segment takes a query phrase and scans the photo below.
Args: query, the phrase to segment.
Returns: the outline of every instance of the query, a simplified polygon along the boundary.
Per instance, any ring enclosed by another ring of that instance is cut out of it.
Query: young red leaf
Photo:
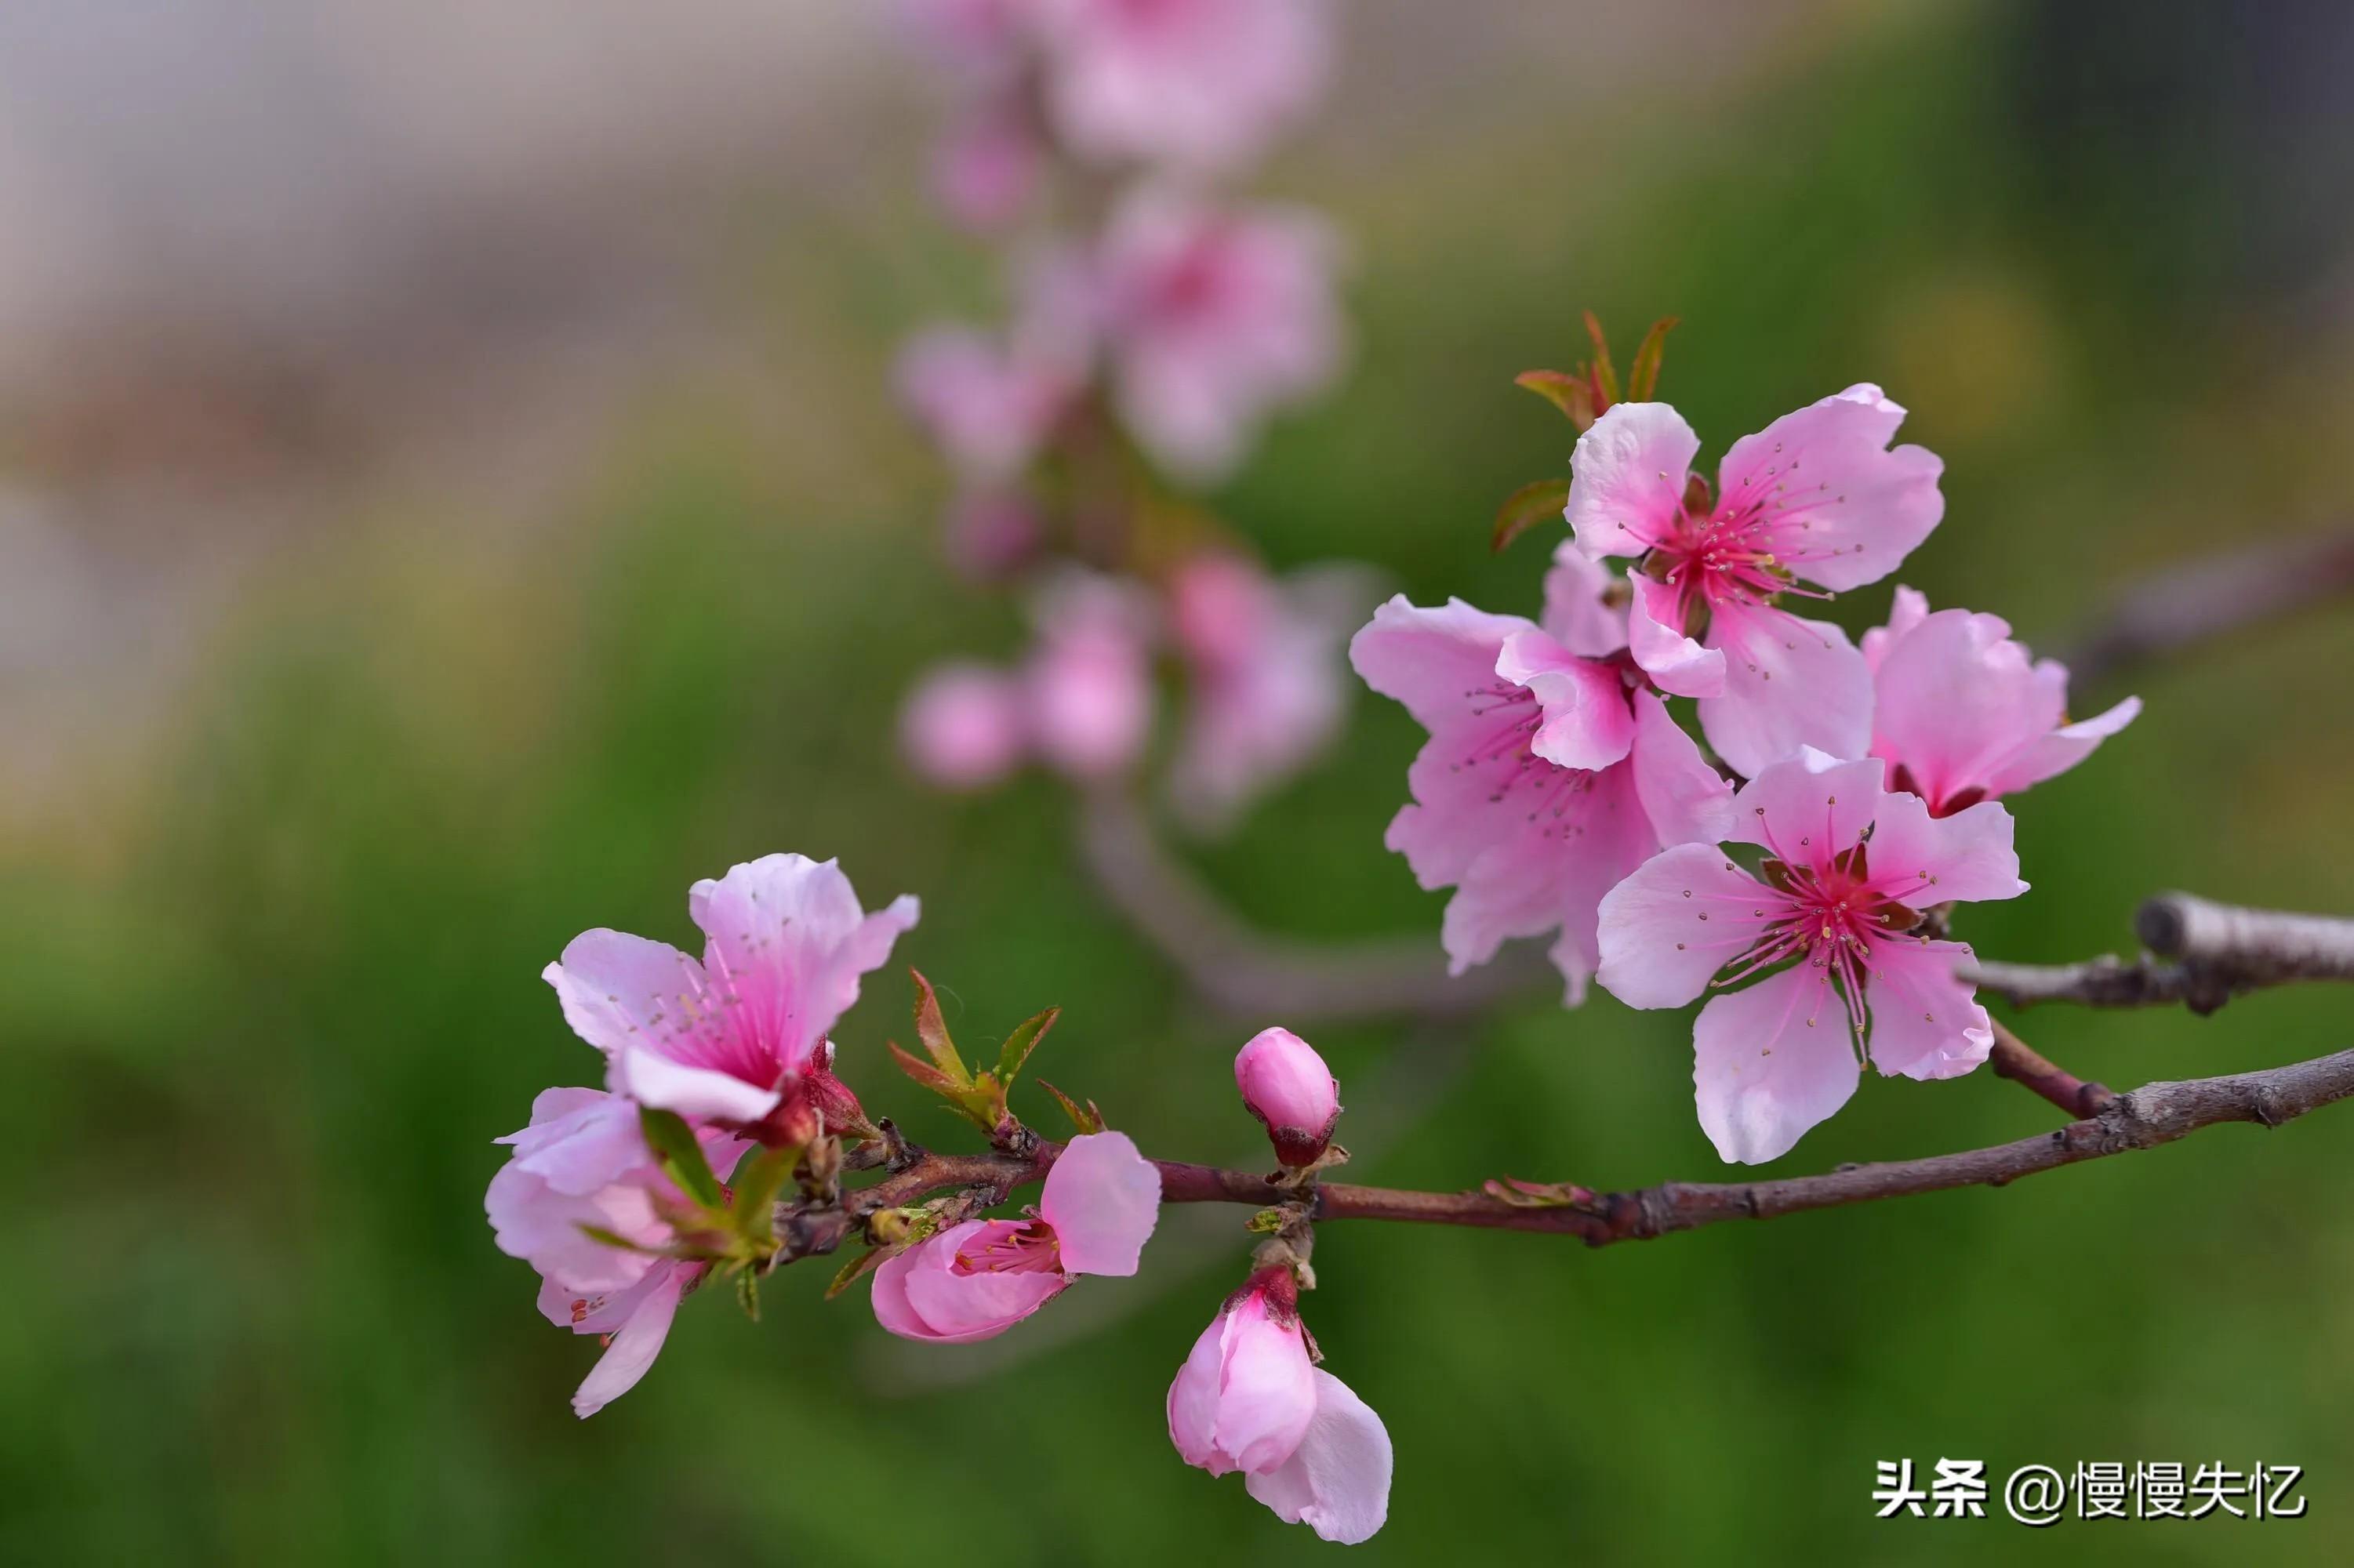
[[[1491,534],[1491,550],[1500,554],[1525,531],[1549,519],[1561,519],[1569,490],[1568,481],[1548,479],[1523,485],[1508,496],[1497,512]]]

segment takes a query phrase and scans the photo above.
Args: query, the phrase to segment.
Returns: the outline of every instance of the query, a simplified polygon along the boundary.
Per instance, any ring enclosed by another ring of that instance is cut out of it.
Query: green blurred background
[[[20,81],[13,164],[88,179],[110,277],[158,273],[64,309],[74,265],[0,267],[0,291],[42,335],[5,361],[7,758],[0,803],[0,1169],[8,1330],[0,1335],[0,1560],[26,1563],[1161,1563],[1331,1550],[1174,1458],[1161,1415],[1166,1382],[1244,1261],[1238,1212],[1170,1211],[1139,1279],[1093,1282],[1003,1341],[935,1351],[889,1340],[815,1267],[779,1277],[762,1325],[699,1297],[642,1387],[586,1425],[565,1404],[594,1351],[537,1318],[529,1270],[493,1248],[480,1195],[537,1087],[597,1078],[537,973],[576,931],[601,924],[684,942],[687,883],[778,848],[839,856],[870,903],[916,891],[927,913],[898,955],[933,975],[968,1037],[1064,1005],[1039,1065],[1161,1154],[1252,1164],[1265,1156],[1226,1065],[1247,1027],[1207,1014],[1107,910],[1074,853],[1071,800],[1043,779],[971,801],[923,792],[894,757],[896,700],[929,659],[1020,645],[1017,610],[958,587],[933,546],[945,481],[887,404],[888,351],[913,323],[988,297],[986,263],[926,212],[918,175],[938,102],[885,29],[844,7],[687,5],[670,20],[532,4],[504,31],[454,5],[340,8],[210,32],[143,5],[38,6],[0,26]],[[1532,610],[1548,535],[1487,556],[1494,501],[1566,461],[1571,432],[1508,378],[1574,356],[1583,306],[1621,332],[1677,313],[1664,386],[1711,447],[1854,379],[1881,380],[1946,463],[1947,522],[1902,574],[1936,601],[1997,610],[2052,651],[2141,573],[2341,521],[2354,363],[2347,232],[2349,13],[2335,5],[1477,5],[1360,0],[1336,102],[1265,184],[1331,209],[1353,238],[1357,365],[1339,396],[1279,428],[1219,504],[1278,564],[1367,557],[1415,596]],[[1360,1562],[2346,1562],[2354,1552],[2354,1117],[2336,1111],[2269,1137],[2242,1128],[2034,1181],[1609,1249],[1482,1233],[1332,1226],[1308,1310],[1331,1365],[1385,1416],[1398,1450],[1390,1523]],[[1968,912],[1981,953],[2054,961],[2118,947],[2146,891],[2351,910],[2354,610],[2323,609],[2076,694],[2081,713],[2137,690],[2148,713],[2089,764],[2016,803],[2030,896]],[[1689,1019],[1537,995],[1469,1022],[1302,1027],[1342,1077],[1362,1181],[1448,1187],[1500,1172],[1617,1186],[1717,1173],[1691,1111]],[[1436,932],[1439,906],[1379,844],[1419,734],[1392,705],[1363,698],[1338,750],[1195,863],[1252,920],[1300,938]],[[2301,1463],[2308,1518],[2158,1523],[1873,1520],[1875,1459]],[[2316,991],[2253,997],[2213,1019],[2039,1011],[2020,1027],[2048,1054],[2114,1084],[2261,1065],[2344,1046],[2346,999]],[[2047,1128],[2051,1109],[1986,1074],[1939,1086],[1875,1080],[1777,1170],[1939,1151]],[[886,972],[840,1031],[845,1075],[922,1137],[957,1135],[884,1065],[907,989]],[[327,47],[393,75],[378,97],[315,90]],[[1882,616],[1884,584],[1837,607],[1853,627]],[[189,160],[222,194],[140,176]],[[34,203],[9,255],[58,230]]]

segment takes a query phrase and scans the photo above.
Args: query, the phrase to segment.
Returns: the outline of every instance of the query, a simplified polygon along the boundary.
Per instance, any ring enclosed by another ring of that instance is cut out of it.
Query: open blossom
[[[857,998],[862,976],[885,962],[897,936],[916,924],[917,899],[904,895],[877,914],[864,914],[848,879],[832,861],[819,863],[799,854],[773,854],[733,867],[722,880],[699,880],[690,888],[689,913],[707,938],[702,961],[663,943],[601,928],[578,936],[543,974],[557,993],[567,1023],[608,1056],[608,1087],[645,1106],[732,1123],[755,1123],[778,1106],[788,1085],[813,1062],[829,1030]]]
[[[1932,612],[1924,595],[1900,585],[1888,625],[1864,632],[1861,653],[1873,674],[1876,702],[1871,754],[1889,763],[1891,788],[1921,795],[1936,816],[2019,791],[2070,769],[2139,715],[2140,699],[2130,696],[2094,717],[2073,723],[2066,721],[2067,670],[2055,660],[2033,662],[2001,618],[1956,609]]]
[[[1145,187],[1126,197],[1113,214],[1099,246],[1092,281],[1099,327],[1108,344],[1122,420],[1160,462],[1195,480],[1214,479],[1232,470],[1267,415],[1322,389],[1341,366],[1345,332],[1332,288],[1338,245],[1322,218],[1303,209],[1267,206],[1228,208],[1164,187]]]
[[[1324,1152],[1341,1110],[1337,1082],[1317,1051],[1288,1029],[1269,1028],[1254,1036],[1240,1051],[1235,1064],[1235,1080],[1247,1109],[1266,1127],[1279,1160],[1289,1166],[1310,1165]]]
[[[1006,480],[1024,470],[1069,405],[1076,386],[1072,368],[1059,355],[1044,352],[1018,334],[1003,341],[973,328],[940,325],[917,334],[899,354],[896,379],[902,403],[958,469],[972,479],[990,482]]]
[[[1028,1220],[977,1220],[959,1224],[897,1254],[876,1268],[873,1287],[873,1306],[882,1327],[904,1338],[957,1344],[993,1337],[1030,1315],[1082,1275],[1132,1277],[1157,1220],[1161,1193],[1159,1171],[1123,1133],[1105,1132],[1074,1137],[1049,1170],[1036,1211]]]
[[[1026,746],[1026,722],[1021,683],[1009,674],[972,662],[954,661],[936,668],[920,681],[907,701],[901,721],[902,747],[912,767],[928,780],[946,789],[981,789],[1003,779],[1021,761]]]
[[[1260,1269],[1228,1302],[1197,1340],[1169,1390],[1167,1414],[1172,1440],[1185,1461],[1215,1476],[1243,1470],[1250,1494],[1288,1522],[1306,1522],[1326,1541],[1354,1544],[1371,1538],[1385,1521],[1393,1464],[1392,1443],[1379,1417],[1338,1378],[1315,1366],[1312,1344],[1299,1314],[1297,1287],[1288,1267]]]
[[[544,1278],[538,1303],[551,1321],[579,1332],[611,1336],[610,1346],[573,1398],[574,1410],[585,1418],[634,1385],[656,1357],[681,1297],[696,1284],[708,1266],[653,1255],[592,1238],[582,1226],[596,1226],[640,1247],[658,1248],[673,1241],[670,1218],[689,1202],[663,1172],[643,1140],[638,1105],[618,1096],[583,1087],[546,1089],[535,1100],[530,1126],[499,1141],[513,1146],[513,1155],[490,1183],[484,1204],[500,1249],[529,1263]],[[726,1171],[750,1144],[707,1126],[697,1131],[707,1162]]]
[[[1252,562],[1228,552],[1196,555],[1175,571],[1169,587],[1172,638],[1187,664],[1189,715],[1171,770],[1170,795],[1175,809],[1197,827],[1212,828],[1228,821],[1251,800],[1321,754],[1344,715],[1347,690],[1341,649],[1373,594],[1362,586],[1362,574],[1342,567],[1307,572],[1278,581]]]
[[[1942,519],[1941,461],[1920,446],[1888,447],[1905,412],[1868,383],[1822,399],[1734,443],[1720,464],[1715,494],[1691,467],[1700,444],[1688,424],[1666,403],[1617,403],[1578,440],[1565,514],[1577,546],[1591,556],[1641,556],[1631,585],[1631,655],[1662,691],[1698,698],[1702,732],[1729,765],[1749,777],[1806,745],[1846,758],[1865,754],[1872,737],[1872,681],[1861,657],[1837,626],[1791,614],[1776,602],[1784,594],[1820,597],[1875,581],[1892,572]]]
[[[1037,640],[1023,670],[1032,737],[1042,757],[1060,772],[1084,782],[1117,775],[1135,762],[1149,736],[1152,710],[1149,609],[1133,588],[1112,578],[1075,573],[1048,587],[1036,604]]]
[[[1441,927],[1452,973],[1490,959],[1505,939],[1561,931],[1550,955],[1564,977],[1567,1002],[1577,1004],[1596,962],[1596,912],[1604,895],[1664,845],[1720,839],[1731,790],[1652,693],[1628,690],[1617,664],[1576,654],[1561,639],[1576,636],[1587,647],[1608,640],[1581,608],[1597,588],[1584,563],[1558,579],[1544,628],[1454,600],[1437,609],[1414,607],[1401,596],[1382,607],[1352,642],[1352,662],[1372,689],[1400,701],[1431,735],[1407,773],[1413,800],[1393,819],[1384,843],[1405,855],[1423,888],[1456,887]]]
[[[1332,39],[1323,0],[1035,0],[1040,36],[1049,58],[1048,104],[1063,137],[1084,156],[1108,161],[1134,159],[1202,168],[1230,169],[1250,159],[1315,102],[1329,74]]]
[[[1599,982],[1631,1007],[1675,1007],[1781,963],[1787,966],[1754,985],[1711,999],[1694,1023],[1699,1120],[1724,1160],[1753,1164],[1778,1157],[1854,1093],[1864,1052],[1881,1073],[1925,1079],[1957,1076],[1985,1061],[1994,1043],[1988,1018],[1955,967],[1972,959],[1969,946],[1914,933],[1931,905],[2009,898],[2023,893],[2008,811],[1989,801],[1936,819],[1917,795],[1885,791],[1881,759],[1842,762],[1811,749],[1762,772],[1735,797],[1731,841],[1761,846],[1768,855],[1761,880],[1709,844],[1666,849],[1602,900]]]

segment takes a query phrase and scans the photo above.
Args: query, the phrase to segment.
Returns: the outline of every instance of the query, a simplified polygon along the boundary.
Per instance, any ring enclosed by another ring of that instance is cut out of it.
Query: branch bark
[[[2041,966],[1984,961],[1963,967],[1962,977],[2020,1007],[2041,1001],[2066,1001],[2100,1008],[2182,1004],[2200,1015],[2211,1013],[2234,996],[2272,985],[2310,980],[2354,980],[2354,920],[2225,905],[2180,892],[2147,899],[2136,916],[2137,931],[2150,950],[2127,962],[2111,954],[2070,965]]]
[[[2074,683],[2089,689],[2126,668],[2175,653],[2247,627],[2273,621],[2354,589],[2354,531],[2332,531],[2256,548],[2239,548],[2221,556],[2200,559],[2147,579],[2125,591],[2097,625],[2062,654]]]
[[[2273,1128],[2354,1094],[2354,1049],[2294,1065],[2201,1079],[2154,1083],[2101,1100],[2096,1113],[2044,1134],[1993,1147],[1911,1160],[1844,1166],[1826,1174],[1730,1183],[1671,1183],[1605,1194],[1572,1184],[1491,1183],[1484,1190],[1438,1193],[1327,1182],[1315,1189],[1313,1217],[1319,1221],[1363,1219],[1570,1234],[1594,1246],[1658,1236],[1727,1221],[1756,1219],[1977,1185],[1999,1187],[2043,1171],[2171,1142],[2209,1127],[2241,1121]],[[851,1195],[846,1211],[853,1221],[948,1188],[1002,1197],[1043,1177],[1061,1150],[1045,1142],[1032,1155],[923,1155],[908,1169]],[[1259,1174],[1183,1162],[1157,1160],[1165,1202],[1273,1205],[1288,1195]]]

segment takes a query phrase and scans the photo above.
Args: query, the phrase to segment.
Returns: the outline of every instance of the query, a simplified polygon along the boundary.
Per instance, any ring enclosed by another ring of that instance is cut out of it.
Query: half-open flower
[[[819,863],[799,854],[773,854],[733,867],[722,880],[699,880],[690,888],[689,913],[707,939],[701,962],[666,944],[601,928],[577,937],[545,971],[575,1033],[607,1054],[609,1087],[646,1106],[734,1124],[757,1122],[777,1106],[783,1091],[859,993],[861,976],[885,962],[895,939],[918,919],[918,901],[906,895],[874,915],[863,911],[851,884],[833,861]]]
[[[2068,671],[2056,660],[2033,661],[2000,617],[1960,609],[1931,611],[1924,595],[1900,585],[1888,625],[1863,633],[1862,654],[1874,677],[1876,701],[1871,753],[1890,764],[1890,788],[1919,794],[1938,817],[2016,792],[2070,769],[2139,715],[2140,700],[2129,696],[2096,716],[2071,724],[2066,717]]]
[[[943,1231],[885,1260],[874,1274],[873,1305],[885,1329],[904,1338],[955,1344],[991,1338],[1032,1314],[1081,1275],[1132,1276],[1157,1220],[1161,1191],[1159,1171],[1122,1132],[1105,1132],[1074,1137],[1050,1168],[1036,1209],[1029,1218],[968,1221]]]
[[[2023,892],[2008,811],[1990,801],[1937,820],[1917,796],[1883,790],[1881,760],[1841,762],[1810,749],[1765,770],[1735,797],[1731,841],[1765,848],[1762,874],[1753,874],[1712,845],[1689,844],[1661,852],[1601,901],[1599,982],[1634,1008],[1672,1007],[1780,965],[1766,980],[1710,1000],[1694,1024],[1696,1096],[1701,1124],[1725,1160],[1755,1164],[1779,1156],[1852,1096],[1865,1054],[1882,1073],[1928,1080],[1966,1074],[1988,1056],[1994,1042],[1988,1016],[1955,968],[1973,956],[1967,943],[1934,939],[1917,929],[1931,905],[2009,898]]]
[[[1663,692],[1699,698],[1702,732],[1729,764],[1748,777],[1807,745],[1843,757],[1863,754],[1870,742],[1872,693],[1869,671],[1840,629],[1778,608],[1785,594],[1819,598],[1875,581],[1892,572],[1942,519],[1941,461],[1920,446],[1888,447],[1906,411],[1864,383],[1792,413],[1734,444],[1720,465],[1715,494],[1692,469],[1699,439],[1669,404],[1647,402],[1615,404],[1578,440],[1565,514],[1577,546],[1591,556],[1639,556],[1630,614],[1631,654]]]

